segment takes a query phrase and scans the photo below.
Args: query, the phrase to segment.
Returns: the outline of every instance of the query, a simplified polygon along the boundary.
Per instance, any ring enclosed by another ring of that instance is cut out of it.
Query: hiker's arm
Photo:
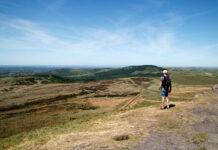
[[[170,84],[169,88],[169,92],[173,91],[172,90],[172,84]]]
[[[160,82],[159,91],[161,88],[162,84],[161,80]]]

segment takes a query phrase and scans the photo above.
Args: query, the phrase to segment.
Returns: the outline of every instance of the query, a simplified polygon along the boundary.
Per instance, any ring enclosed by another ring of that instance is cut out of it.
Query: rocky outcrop
[[[215,93],[218,93],[218,84],[217,84],[212,87],[212,91]]]

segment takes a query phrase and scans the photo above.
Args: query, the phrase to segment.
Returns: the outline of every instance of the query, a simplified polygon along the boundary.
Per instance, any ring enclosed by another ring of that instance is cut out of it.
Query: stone
[[[218,143],[218,134],[212,134],[212,133],[208,135],[208,142],[211,143]]]
[[[195,98],[197,98],[203,95],[201,94],[195,94]]]
[[[217,84],[212,87],[212,91],[215,93],[218,93],[218,84]]]
[[[203,94],[209,94],[209,92],[205,91],[203,91]]]

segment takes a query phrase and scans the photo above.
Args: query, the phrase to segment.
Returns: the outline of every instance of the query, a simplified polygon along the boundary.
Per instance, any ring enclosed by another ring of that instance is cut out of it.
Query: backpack
[[[169,76],[164,76],[164,80],[162,82],[162,86],[165,88],[169,88],[171,85],[171,78],[170,80]]]

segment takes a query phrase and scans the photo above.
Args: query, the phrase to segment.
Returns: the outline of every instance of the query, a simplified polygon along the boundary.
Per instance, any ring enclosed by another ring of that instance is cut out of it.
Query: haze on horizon
[[[191,0],[187,1],[173,0],[82,0],[78,1],[74,0],[36,0],[32,1],[26,0],[0,0],[0,65],[59,65],[114,66],[119,66],[140,65],[149,64],[161,66],[191,66],[218,67],[218,7],[218,0]]]

